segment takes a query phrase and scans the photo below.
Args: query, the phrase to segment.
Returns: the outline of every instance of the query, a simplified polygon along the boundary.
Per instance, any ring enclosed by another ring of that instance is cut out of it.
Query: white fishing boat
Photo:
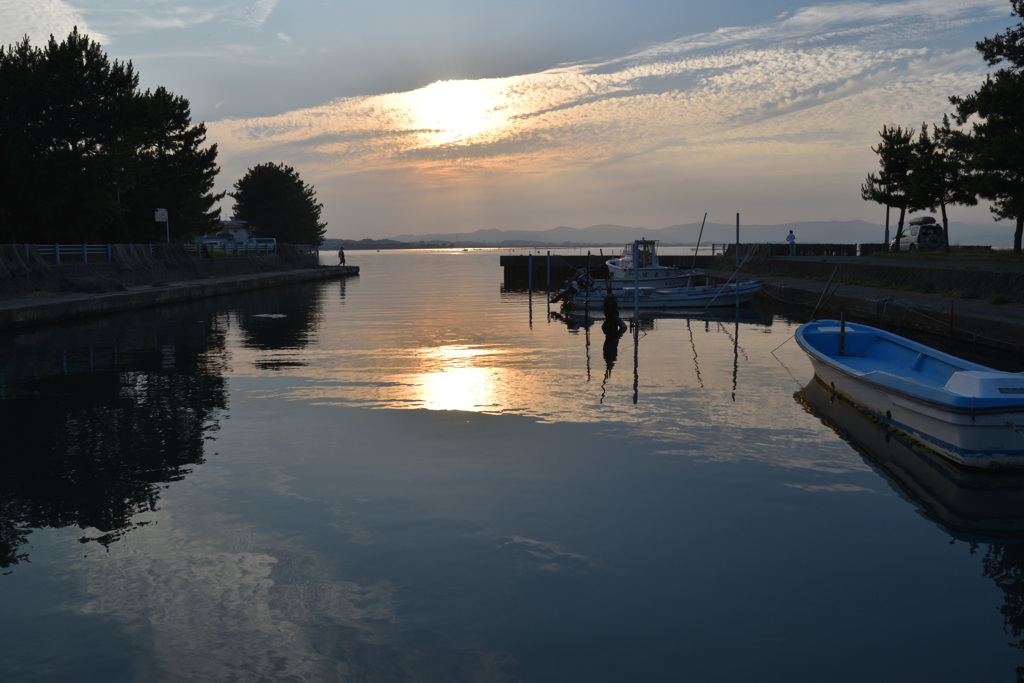
[[[658,240],[641,239],[626,245],[619,256],[608,259],[605,263],[607,270],[607,279],[614,289],[634,286],[639,282],[640,286],[652,288],[672,288],[686,285],[689,278],[696,270],[662,265],[657,252]],[[599,282],[603,292],[604,282]]]
[[[830,388],[866,412],[922,442],[932,449],[958,463],[973,467],[1024,466],[1024,373],[1005,372],[965,360],[891,333],[865,325],[833,320],[822,320],[804,324],[796,331],[796,341],[809,356],[816,375]]]
[[[665,289],[690,285],[693,275],[703,274],[700,270],[693,268],[685,269],[661,264],[657,251],[659,240],[640,239],[625,245],[620,255],[607,260],[603,267],[594,268],[592,272],[584,268],[579,268],[550,302],[555,303],[566,300],[577,294],[593,291],[605,292],[609,285],[614,290],[638,286],[650,289]]]
[[[762,286],[761,281],[747,280],[717,284],[705,272],[693,271],[688,274],[682,287],[662,288],[625,286],[611,290],[622,313],[638,307],[643,310],[660,309],[702,309],[732,306],[749,303]],[[562,292],[553,301],[563,301],[566,307],[573,308],[601,306],[608,289],[601,290],[602,283],[598,282],[589,287],[571,288]]]

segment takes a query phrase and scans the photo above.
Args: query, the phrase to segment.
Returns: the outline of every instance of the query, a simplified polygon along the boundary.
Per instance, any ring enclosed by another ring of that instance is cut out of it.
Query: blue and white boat
[[[760,280],[729,281],[722,284],[715,283],[709,275],[700,271],[691,271],[685,278],[681,286],[663,288],[624,286],[611,290],[622,313],[628,313],[630,309],[637,308],[647,311],[654,310],[701,310],[748,304],[763,287]],[[566,308],[600,307],[608,289],[601,289],[601,283],[591,281],[567,288],[552,299],[552,304],[561,300]]]
[[[915,438],[939,453],[962,465],[975,467],[1024,466],[1024,373],[1005,372],[965,360],[888,332],[865,325],[833,320],[820,320],[804,324],[796,331],[796,341],[809,356],[816,376],[835,392],[878,419]]]

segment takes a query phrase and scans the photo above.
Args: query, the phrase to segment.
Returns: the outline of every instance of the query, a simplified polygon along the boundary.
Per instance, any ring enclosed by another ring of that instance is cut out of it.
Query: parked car
[[[923,249],[940,249],[943,245],[943,229],[936,221],[934,217],[928,216],[913,218],[904,226],[899,236],[899,251],[913,251]],[[897,241],[894,237],[890,243],[890,250],[896,250]]]

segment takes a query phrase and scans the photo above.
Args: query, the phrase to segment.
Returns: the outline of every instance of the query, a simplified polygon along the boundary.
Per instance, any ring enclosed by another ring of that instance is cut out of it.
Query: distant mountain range
[[[449,243],[455,246],[483,245],[502,246],[618,246],[639,238],[659,239],[663,245],[695,245],[701,232],[701,224],[697,222],[652,229],[613,225],[597,225],[584,228],[561,226],[547,230],[502,230],[486,229],[468,233],[439,233],[419,235],[400,235],[390,239],[400,243]],[[739,240],[746,243],[783,242],[790,229],[794,231],[798,242],[847,244],[884,242],[885,225],[858,221],[821,221],[771,225],[739,225]],[[950,242],[955,245],[986,245],[1005,247],[1012,246],[1013,226],[1009,222],[981,224],[950,222]],[[700,238],[701,244],[736,242],[736,225],[706,223]],[[894,236],[895,224],[894,220],[890,227],[890,236]]]

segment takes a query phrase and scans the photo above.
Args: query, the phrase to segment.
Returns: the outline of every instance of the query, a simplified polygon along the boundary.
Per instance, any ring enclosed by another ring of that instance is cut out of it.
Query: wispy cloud
[[[27,35],[35,46],[44,43],[51,34],[59,39],[69,34],[74,27],[78,27],[80,32],[89,34],[93,39],[102,42],[106,37],[90,29],[82,13],[69,4],[60,0],[33,0],[29,3],[22,0],[0,0],[0,44],[4,45],[13,44]]]
[[[242,26],[255,30],[260,30],[276,8],[279,0],[225,0],[214,5],[164,0],[95,0],[87,5],[61,0],[0,0],[0,39],[9,44],[27,33],[34,43],[40,43],[51,34],[59,37],[67,34],[75,26],[98,42],[106,44],[115,36],[134,35],[163,30],[183,30],[204,25]]]
[[[244,24],[252,28],[258,29],[262,26],[273,12],[279,0],[257,0],[250,4],[245,15]]]
[[[970,87],[977,80],[981,61],[967,52],[952,53],[923,45],[879,50],[849,41],[781,46],[779,27],[800,23],[805,36],[829,34],[852,18],[893,17],[896,11],[862,3],[848,3],[827,23],[823,13],[802,10],[767,27],[752,27],[745,33],[765,38],[756,45],[741,47],[729,40],[729,49],[695,51],[690,40],[676,41],[612,63],[578,64],[531,75],[473,82],[474,100],[453,101],[449,92],[446,106],[460,108],[461,119],[447,137],[438,133],[445,123],[424,124],[420,119],[430,95],[426,91],[339,100],[328,105],[269,118],[214,123],[225,149],[280,151],[297,144],[329,166],[332,158],[360,159],[363,164],[445,163],[489,158],[491,166],[527,163],[533,159],[549,173],[563,164],[593,163],[680,145],[720,146],[760,140],[847,140],[858,145],[896,115],[897,120],[940,117],[949,94]],[[902,7],[921,21],[923,2]],[[479,119],[468,127],[464,120],[473,115]]]
[[[216,22],[222,17],[219,9],[160,3],[141,3],[132,7],[120,7],[107,9],[91,8],[88,13],[102,24],[111,35],[126,35],[165,30],[181,30]]]
[[[463,82],[457,87],[440,82],[411,92],[339,99],[325,105],[265,118],[225,120],[209,123],[211,139],[219,143],[226,178],[241,176],[245,167],[271,159],[286,160],[319,183],[343,191],[351,187],[404,196],[443,191],[463,209],[489,191],[492,212],[496,196],[510,194],[509,187],[531,187],[535,204],[553,187],[590,196],[575,201],[605,207],[627,187],[685,187],[707,199],[743,182],[759,189],[745,192],[765,213],[822,201],[818,180],[846,188],[850,206],[864,207],[856,191],[863,176],[877,164],[870,150],[882,125],[893,123],[909,126],[939,119],[949,108],[948,95],[973,90],[986,71],[980,56],[965,47],[950,49],[943,38],[952,23],[977,21],[1008,11],[1003,0],[969,0],[941,3],[915,0],[901,3],[840,3],[803,8],[758,26],[737,27],[660,44],[616,59],[564,65],[533,74]]]
[[[638,52],[630,57],[652,57],[711,49],[721,49],[758,43],[798,45],[805,43],[816,44],[846,40],[881,42],[894,45],[913,36],[929,36],[944,30],[1008,15],[1008,3],[1004,0],[910,0],[896,3],[864,2],[840,2],[808,6],[776,17],[774,21],[762,25],[725,27],[715,31],[685,37]]]

